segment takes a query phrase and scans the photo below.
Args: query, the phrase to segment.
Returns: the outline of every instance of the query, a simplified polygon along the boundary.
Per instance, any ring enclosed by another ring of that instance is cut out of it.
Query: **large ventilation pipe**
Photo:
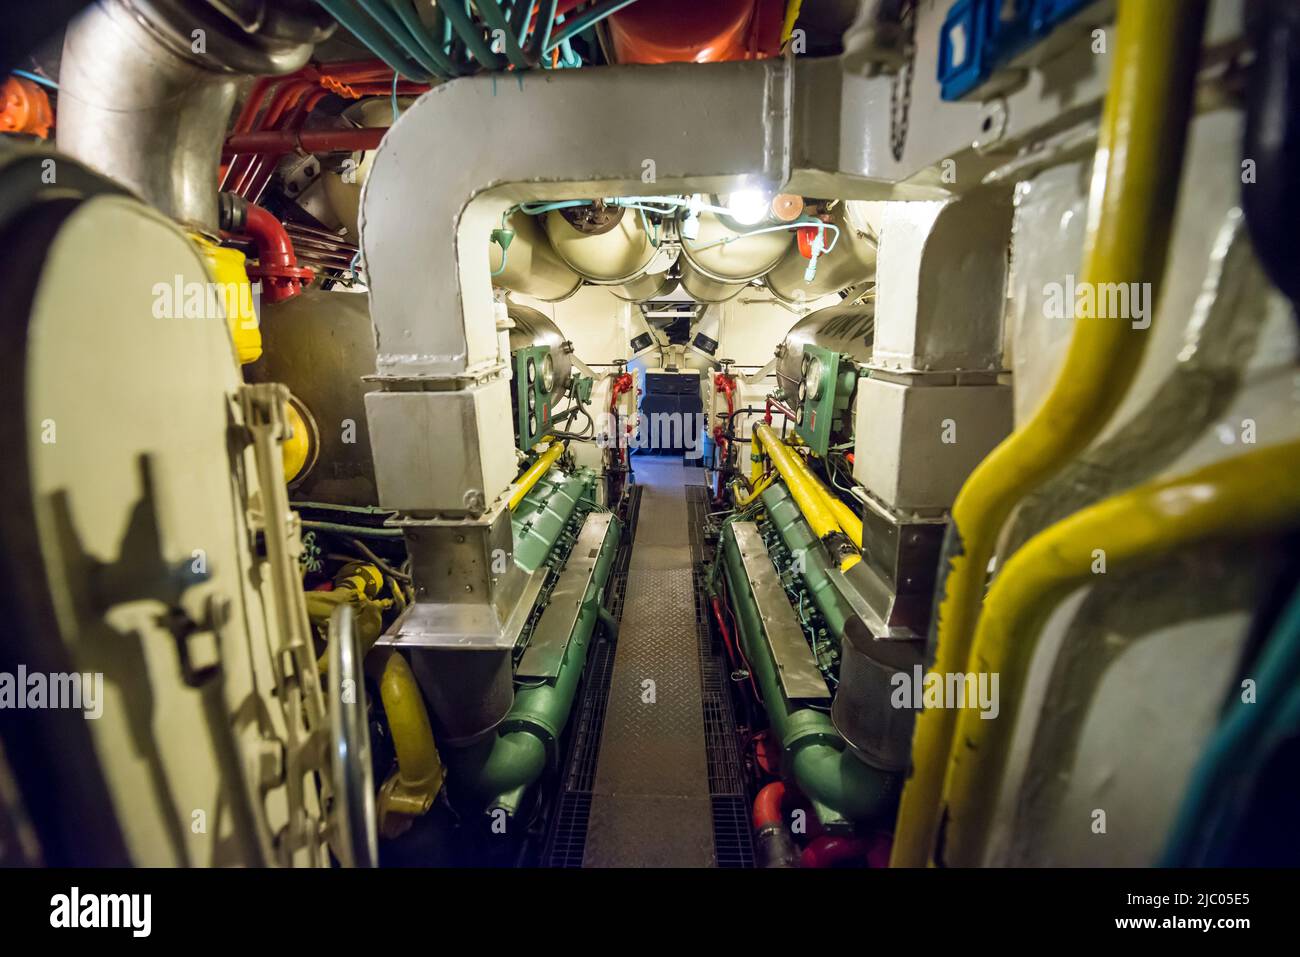
[[[83,12],[66,30],[61,64],[57,148],[119,182],[180,223],[214,235],[218,228],[217,180],[222,145],[241,74],[284,74],[305,65],[316,42],[328,36],[333,22],[308,0],[283,0],[267,6],[257,23],[239,23],[200,0],[101,0]]]

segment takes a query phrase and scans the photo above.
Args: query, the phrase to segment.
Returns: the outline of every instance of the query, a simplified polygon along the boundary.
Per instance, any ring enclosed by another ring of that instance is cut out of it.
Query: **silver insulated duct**
[[[99,0],[68,26],[62,51],[57,148],[122,184],[182,224],[213,234],[218,230],[217,182],[221,148],[242,75],[279,75],[304,66],[317,42],[330,34],[333,22],[310,0],[283,0],[274,4],[255,4],[257,15],[242,23],[201,0]]]

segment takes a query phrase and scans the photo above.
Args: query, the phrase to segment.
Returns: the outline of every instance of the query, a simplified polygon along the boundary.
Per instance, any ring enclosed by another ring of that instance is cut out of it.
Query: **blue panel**
[[[1091,4],[1095,0],[957,0],[948,11],[940,36],[938,75],[942,98],[949,101],[967,98],[1015,58],[1041,41],[1056,27]]]
[[[986,16],[984,0],[957,0],[948,13],[941,31],[938,64],[938,80],[941,85],[943,99],[952,100],[960,98],[987,78],[987,69],[983,61],[983,33]]]

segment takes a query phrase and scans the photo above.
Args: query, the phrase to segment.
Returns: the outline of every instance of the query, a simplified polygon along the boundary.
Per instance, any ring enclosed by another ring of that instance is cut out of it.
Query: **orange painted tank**
[[[779,0],[638,0],[607,20],[615,61],[621,63],[712,62],[767,57],[779,52],[784,3]]]

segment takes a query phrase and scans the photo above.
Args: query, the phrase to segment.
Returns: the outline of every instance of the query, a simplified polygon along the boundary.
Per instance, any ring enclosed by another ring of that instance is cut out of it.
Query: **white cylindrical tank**
[[[623,207],[589,205],[554,210],[545,214],[545,229],[558,256],[575,272],[593,283],[604,285],[624,285],[640,278],[656,255],[656,248],[638,213]]]
[[[558,256],[546,234],[535,217],[516,210],[506,222],[515,233],[505,254],[505,268],[502,269],[502,248],[494,242],[489,244],[489,258],[493,285],[543,301],[553,302],[565,299],[574,294],[582,285],[582,277],[576,273]]]
[[[796,241],[765,278],[765,283],[774,296],[790,304],[806,303],[874,278],[876,267],[877,246],[875,235],[858,209],[858,202],[838,203],[831,214],[830,222],[840,230],[830,253],[823,253],[818,260],[814,277],[810,283],[804,278],[810,261],[801,254]]]
[[[694,238],[682,237],[681,275],[683,287],[698,301],[719,302],[732,298],[751,281],[762,276],[776,265],[794,242],[794,229],[764,230],[771,224],[763,222],[749,234],[712,212],[704,211],[698,216],[698,229]]]

